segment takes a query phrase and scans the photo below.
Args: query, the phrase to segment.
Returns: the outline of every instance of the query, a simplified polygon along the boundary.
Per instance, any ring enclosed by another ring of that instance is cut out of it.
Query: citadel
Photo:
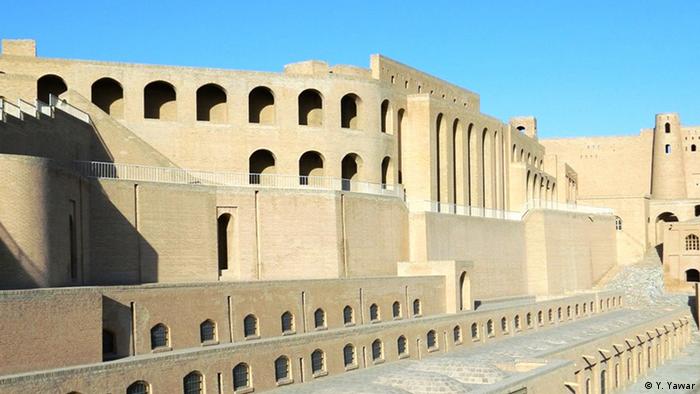
[[[276,73],[38,58],[34,40],[3,40],[0,61],[0,262],[0,393],[209,393],[247,393],[273,390],[283,393],[621,393],[680,356],[696,342],[700,248],[700,127],[682,125],[678,113],[658,113],[637,136],[539,139],[534,116],[512,117],[507,123],[480,112],[480,95],[380,55],[371,55],[368,68],[307,61],[288,65]],[[649,295],[631,278],[643,271],[655,275],[666,292]]]

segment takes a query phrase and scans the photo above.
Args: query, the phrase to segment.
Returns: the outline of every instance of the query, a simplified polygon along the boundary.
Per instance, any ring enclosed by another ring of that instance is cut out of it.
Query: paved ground
[[[624,309],[573,322],[551,329],[534,331],[488,344],[453,351],[421,360],[405,360],[325,378],[306,384],[288,386],[278,391],[285,393],[335,393],[340,392],[365,393],[413,393],[417,394],[477,392],[514,374],[505,367],[519,361],[530,361],[545,358],[549,355],[582,343],[602,335],[606,335],[649,320],[675,310],[677,306],[650,310],[642,314],[633,309]]]

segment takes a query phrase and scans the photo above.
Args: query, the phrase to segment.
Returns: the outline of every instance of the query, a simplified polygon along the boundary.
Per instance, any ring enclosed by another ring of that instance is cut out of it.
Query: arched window
[[[397,349],[399,357],[403,356],[408,355],[407,341],[405,337],[402,335],[397,338]]]
[[[572,316],[571,310],[571,306],[567,306],[566,312],[567,316],[567,318],[571,318]]]
[[[352,182],[357,180],[357,176],[359,172],[361,165],[362,161],[358,155],[353,153],[350,153],[343,157],[341,164],[342,189],[348,191],[352,190]]]
[[[471,335],[472,339],[477,339],[479,338],[478,325],[477,323],[472,323],[471,326]]]
[[[217,335],[216,328],[216,324],[212,320],[208,319],[200,323],[200,339],[202,343],[216,341]]]
[[[665,123],[664,129],[665,127],[665,133],[669,133],[671,132],[671,128],[670,123]]]
[[[453,329],[453,340],[455,344],[461,344],[462,342],[462,336],[461,327],[458,325],[456,325]]]
[[[220,271],[227,270],[229,265],[230,245],[233,238],[233,223],[231,214],[225,213],[219,216],[217,220],[217,232],[218,254],[218,263]]]
[[[372,304],[370,307],[370,320],[373,321],[378,321],[380,320],[380,316],[379,307],[376,305],[378,304]]]
[[[395,301],[392,305],[392,314],[394,319],[398,319],[401,318],[401,306],[399,302],[397,301]]]
[[[693,234],[690,234],[685,237],[685,249],[688,250],[700,250],[700,239],[697,235]]]
[[[587,304],[585,303],[582,304],[583,313],[585,314],[587,311]]]
[[[390,132],[391,134],[391,128],[390,130],[391,122],[391,111],[390,104],[389,100],[384,100],[381,104],[381,132],[385,133]]]
[[[585,394],[592,394],[591,391],[591,380],[592,379],[588,378],[585,383]]]
[[[386,188],[386,184],[394,184],[393,177],[393,169],[391,161],[391,158],[387,156],[382,160],[381,167],[381,183],[383,188]]]
[[[437,338],[435,330],[430,330],[427,334],[427,348],[430,350],[439,348],[438,347],[438,345]]]
[[[343,349],[343,353],[344,363],[345,368],[356,366],[356,360],[355,349],[354,345],[350,344],[346,344]]]
[[[553,312],[551,308],[548,311],[548,319],[550,323],[553,322]]]
[[[225,123],[227,120],[227,98],[225,90],[221,86],[211,83],[202,86],[196,90],[196,116],[198,121],[208,121],[216,123]]]
[[[316,349],[311,356],[312,371],[314,375],[322,373],[326,371],[325,359],[325,355],[323,351],[319,349]]]
[[[563,318],[562,312],[562,308],[560,306],[557,310],[557,316],[558,320],[562,320]]]
[[[177,111],[176,92],[174,87],[170,83],[163,81],[155,81],[148,84],[144,89],[144,118],[149,119],[158,119],[172,121],[177,120]]]
[[[579,304],[576,304],[575,307],[575,315],[578,316],[580,315],[580,308]]]
[[[594,311],[594,303],[592,300],[589,305],[590,309],[589,307],[591,313],[595,312]]]
[[[256,316],[252,314],[248,314],[244,319],[244,336],[247,338],[254,338],[259,336],[258,331],[258,320]]]
[[[324,310],[320,308],[318,308],[314,313],[314,318],[315,328],[318,329],[325,328],[326,326],[326,319]]]
[[[250,92],[248,101],[249,105],[249,123],[270,125],[275,123],[275,100],[272,92],[268,87],[260,86],[255,88]]]
[[[621,231],[622,229],[622,219],[618,216],[616,216],[615,219],[615,227],[617,231]]]
[[[670,154],[671,152],[671,146],[670,144],[666,144],[665,147],[665,152],[666,154]]]
[[[288,311],[285,311],[281,316],[281,324],[282,332],[287,334],[295,332],[295,328],[294,317],[292,313]]]
[[[606,381],[607,376],[607,372],[606,370],[602,370],[600,374],[600,394],[606,394],[606,390],[607,386]]]
[[[700,282],[700,272],[696,269],[689,269],[685,271],[686,277],[686,281],[689,282]]]
[[[203,383],[203,378],[202,374],[198,371],[193,371],[188,374],[184,377],[183,382],[184,394],[198,394],[203,393],[204,386]]]
[[[67,91],[67,86],[64,80],[60,77],[56,75],[48,74],[50,75],[45,75],[38,79],[37,84],[37,99],[45,103],[49,104],[49,95],[59,96],[63,93]]]
[[[344,322],[345,325],[349,325],[354,324],[354,315],[352,307],[348,306],[345,306],[343,310],[343,314]]]
[[[519,315],[515,315],[514,320],[514,327],[516,330],[520,330],[521,328],[521,319]]]
[[[493,336],[494,334],[494,324],[492,320],[490,318],[487,322],[487,335],[489,336]]]
[[[420,299],[415,299],[413,302],[413,315],[416,317],[421,316],[422,312],[421,302]]]
[[[694,216],[696,217],[700,217],[700,205],[695,205],[694,208]]]
[[[91,89],[91,101],[104,112],[116,118],[123,118],[123,89],[121,84],[112,78],[101,78],[92,84]]]
[[[150,386],[147,382],[143,381],[137,381],[128,386],[128,387],[126,391],[127,394],[150,394]]]
[[[250,369],[247,363],[238,363],[233,369],[233,387],[234,391],[248,388],[252,386],[252,383],[250,377]]]
[[[275,367],[275,378],[277,383],[285,383],[290,381],[290,362],[288,357],[284,356],[281,356],[276,359],[274,363]]]
[[[300,94],[298,98],[299,125],[302,125],[318,127],[322,126],[323,120],[323,99],[321,95],[317,90],[311,89],[307,89]]]
[[[508,331],[508,325],[506,317],[502,317],[501,322],[501,331],[505,333],[509,332]]]
[[[320,153],[313,151],[307,151],[299,158],[299,181],[300,185],[322,186],[322,180],[318,178],[324,176],[324,158]]]
[[[169,346],[169,331],[166,325],[160,323],[151,328],[151,348],[154,349],[161,348]]]
[[[539,310],[537,314],[537,319],[539,325],[543,324],[543,311]]]
[[[696,146],[697,145],[693,144],[691,146],[691,152],[696,152],[697,150]]]
[[[102,349],[103,357],[112,355],[116,354],[116,345],[115,336],[113,332],[109,330],[103,329],[102,334]]]
[[[376,339],[377,340],[373,341],[371,346],[372,350],[372,360],[375,362],[382,360],[383,360],[384,356],[383,355],[383,345],[381,341],[382,340]]]
[[[359,112],[361,104],[361,100],[357,95],[350,93],[341,98],[341,127],[344,128],[355,129],[359,129],[360,125]]]
[[[528,327],[532,327],[532,315],[529,311],[526,315],[526,323]]]
[[[261,149],[254,152],[249,158],[249,184],[257,184],[266,183],[265,174],[273,174],[275,171],[275,157],[269,150]]]

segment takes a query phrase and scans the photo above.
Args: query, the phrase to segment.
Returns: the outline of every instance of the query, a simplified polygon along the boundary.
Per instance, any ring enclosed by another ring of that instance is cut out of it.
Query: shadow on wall
[[[663,264],[663,243],[661,243],[655,246],[655,250],[659,258],[662,262]]]
[[[40,287],[46,274],[43,268],[29,257],[18,244],[2,223],[0,223],[0,290]]]
[[[700,328],[700,321],[698,315],[698,300],[697,296],[693,295],[688,297],[688,307],[689,305],[694,320],[696,324],[696,327]]]
[[[131,331],[132,317],[131,305],[126,305],[107,297],[102,296],[102,313],[103,329],[102,336],[103,348],[102,352],[103,356],[103,361],[107,361],[130,356],[132,343]]]

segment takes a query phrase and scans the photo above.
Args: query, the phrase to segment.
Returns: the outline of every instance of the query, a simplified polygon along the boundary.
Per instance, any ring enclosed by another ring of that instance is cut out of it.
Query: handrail
[[[491,218],[518,221],[523,217],[521,212],[503,210],[480,207],[468,206],[434,201],[422,200],[409,200],[407,203],[410,211],[419,212],[425,212],[446,213],[464,216]]]
[[[159,167],[105,162],[83,161],[75,161],[74,165],[76,170],[84,176],[92,178],[106,178],[136,181],[200,185],[287,189],[316,190],[345,191],[399,197],[403,200],[404,192],[402,185],[396,185],[367,182],[321,176],[302,176],[298,175],[222,172],[191,170],[173,167]]]
[[[582,205],[574,203],[563,203],[555,201],[534,199],[529,201],[524,205],[523,212],[532,209],[547,209],[572,212],[605,215],[613,215],[614,211],[610,208]]]

